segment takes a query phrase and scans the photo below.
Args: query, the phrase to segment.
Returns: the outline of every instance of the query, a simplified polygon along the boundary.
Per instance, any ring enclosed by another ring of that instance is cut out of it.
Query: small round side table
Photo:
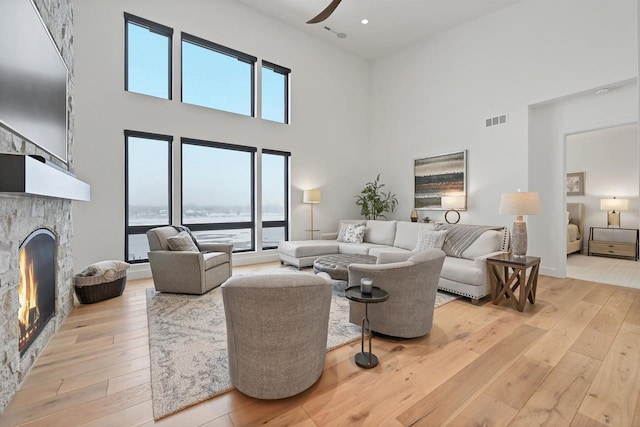
[[[365,315],[362,322],[361,352],[355,355],[355,363],[360,367],[367,369],[374,368],[378,363],[378,359],[372,352],[372,334],[368,317],[368,304],[373,303],[381,303],[389,299],[389,292],[374,286],[371,294],[363,294],[360,290],[360,286],[351,286],[345,290],[345,297],[351,301],[365,303]],[[368,352],[364,351],[365,334],[368,334]]]

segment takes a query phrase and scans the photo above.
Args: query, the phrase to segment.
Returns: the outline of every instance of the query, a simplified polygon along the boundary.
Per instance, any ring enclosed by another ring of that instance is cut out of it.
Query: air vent
[[[504,124],[507,122],[507,116],[505,115],[502,115],[498,116],[486,119],[485,123],[486,127],[489,127]]]

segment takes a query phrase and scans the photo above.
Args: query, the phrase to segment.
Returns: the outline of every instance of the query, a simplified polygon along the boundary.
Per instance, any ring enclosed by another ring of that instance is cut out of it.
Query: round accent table
[[[378,358],[372,352],[372,334],[368,317],[368,304],[373,303],[381,303],[388,300],[389,296],[388,292],[377,287],[373,287],[371,294],[365,294],[360,291],[360,286],[353,286],[345,289],[345,297],[349,300],[365,304],[365,316],[362,321],[361,352],[355,355],[355,363],[360,367],[368,369],[373,368],[378,365]],[[368,352],[364,351],[365,334],[368,335]]]
[[[333,280],[348,280],[348,266],[355,263],[360,264],[375,264],[378,257],[359,254],[334,254],[332,255],[326,255],[318,257],[314,262],[313,267],[314,273],[323,272],[327,273]]]

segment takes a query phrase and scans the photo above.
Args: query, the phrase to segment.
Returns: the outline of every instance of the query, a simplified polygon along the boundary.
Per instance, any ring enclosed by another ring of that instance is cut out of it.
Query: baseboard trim
[[[558,269],[554,268],[544,267],[540,267],[540,272],[539,274],[552,277],[559,278],[565,278],[565,276],[561,275]]]
[[[233,266],[239,266],[264,263],[271,262],[279,260],[279,255],[277,251],[271,251],[267,253],[258,254],[252,253],[239,253],[233,255]],[[142,263],[138,264],[132,264],[127,273],[128,279],[132,280],[152,278],[152,276],[149,263]]]

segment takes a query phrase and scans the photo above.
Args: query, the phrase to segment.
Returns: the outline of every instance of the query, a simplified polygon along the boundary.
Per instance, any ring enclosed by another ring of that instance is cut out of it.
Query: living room
[[[521,1],[378,58],[366,59],[311,35],[235,0],[221,0],[213,2],[176,2],[126,1],[73,3],[73,143],[70,154],[76,175],[91,185],[91,201],[69,204],[73,227],[68,246],[72,259],[65,261],[66,280],[96,260],[125,259],[125,129],[173,136],[173,223],[181,221],[180,137],[291,152],[289,239],[298,240],[309,238],[309,206],[301,202],[304,189],[322,189],[322,202],[315,206],[315,227],[323,232],[336,231],[338,219],[359,217],[354,198],[365,183],[380,173],[388,189],[398,195],[399,207],[389,218],[407,220],[413,205],[413,159],[461,150],[468,150],[467,209],[461,213],[463,223],[511,225],[513,217],[497,215],[501,193],[520,189],[540,192],[544,214],[528,218],[530,253],[542,257],[541,274],[563,279],[566,269],[564,218],[565,206],[565,150],[563,143],[565,134],[638,121],[637,79],[638,73],[638,14],[636,1],[551,2]],[[180,103],[179,33],[183,31],[291,69],[290,121],[288,125]],[[173,100],[161,99],[124,91],[124,12],[173,28],[174,33]],[[277,260],[277,251],[257,249],[234,255],[234,265],[241,266]],[[581,107],[561,114],[549,107],[575,96],[585,100]],[[129,279],[143,279],[151,276],[147,263],[132,266]],[[20,152],[25,149],[3,133],[1,152]],[[485,119],[506,114],[507,124],[486,128]],[[366,37],[366,31],[376,31],[372,21],[369,28],[356,30],[348,37]],[[612,90],[604,96],[591,95],[602,86]],[[420,213],[441,220],[442,210]]]

